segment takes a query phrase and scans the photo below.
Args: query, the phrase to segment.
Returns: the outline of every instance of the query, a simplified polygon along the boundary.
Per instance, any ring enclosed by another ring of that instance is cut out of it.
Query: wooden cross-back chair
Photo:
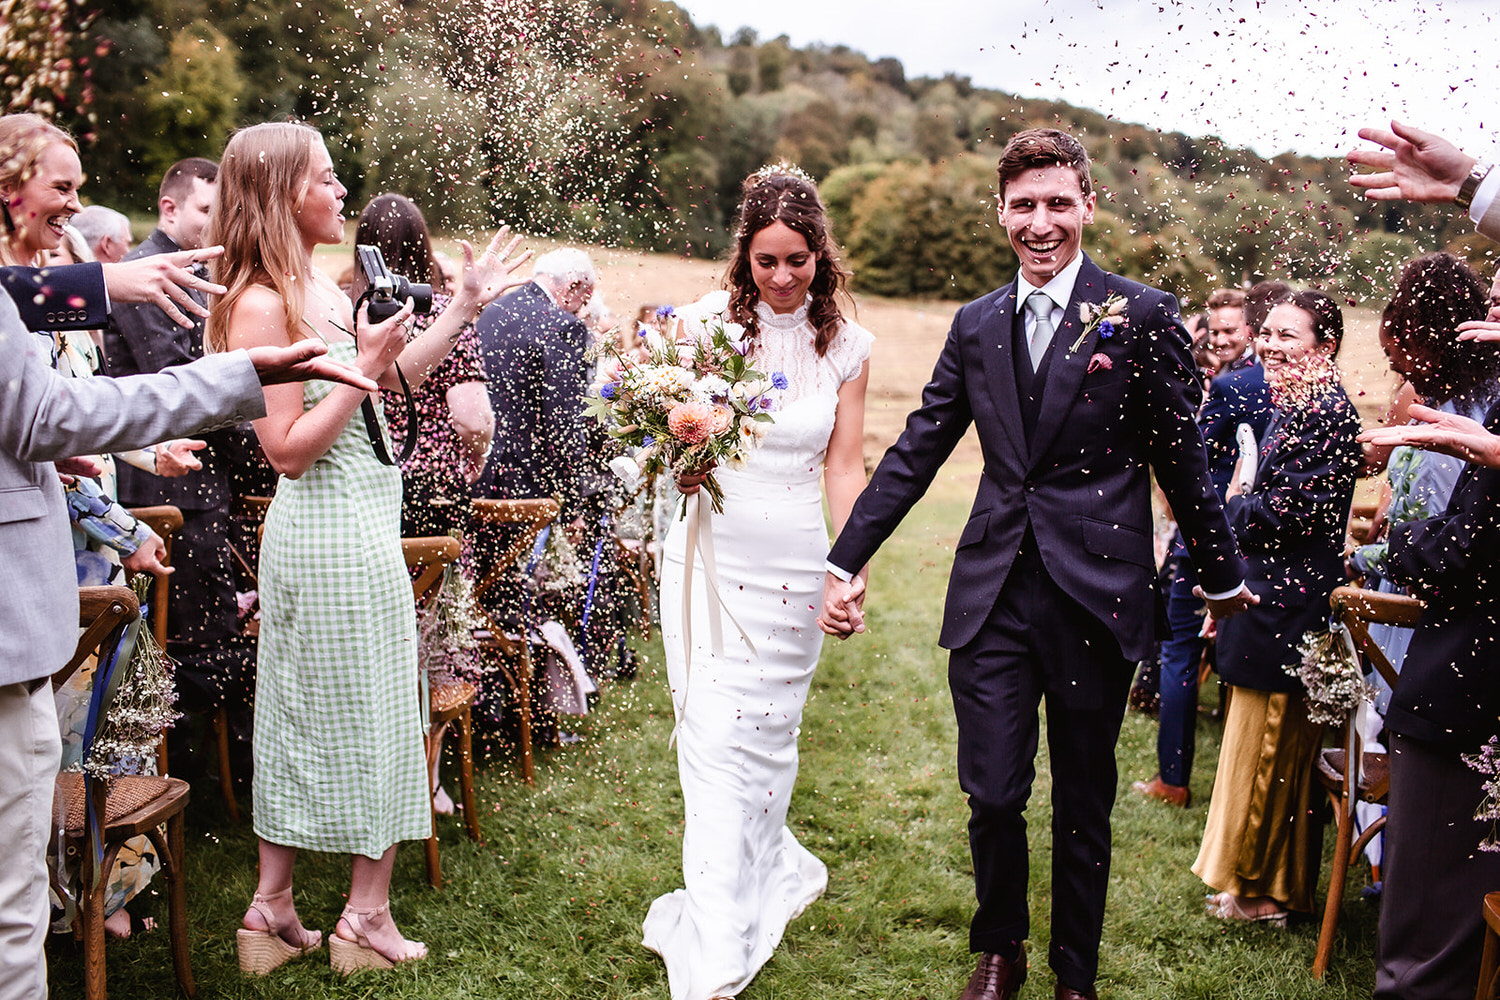
[[[513,500],[475,500],[472,504],[473,518],[481,530],[516,529],[508,546],[485,570],[474,586],[474,595],[481,605],[479,612],[486,625],[477,635],[483,655],[496,666],[509,685],[517,718],[518,752],[523,779],[529,784],[534,783],[534,760],[532,744],[532,706],[531,702],[533,671],[528,634],[529,621],[519,623],[520,635],[510,636],[483,608],[483,598],[508,579],[514,579],[516,561],[533,547],[540,532],[557,518],[560,508],[555,498]]]
[[[105,781],[86,781],[81,773],[63,772],[56,779],[54,812],[62,817],[67,851],[79,860],[77,933],[82,939],[85,965],[85,996],[90,1000],[106,998],[104,913],[105,881],[123,844],[144,834],[156,849],[167,885],[170,941],[177,984],[186,997],[197,996],[189,960],[185,886],[183,814],[190,794],[187,782],[165,776],[121,775]],[[139,617],[139,605],[132,590],[122,587],[80,588],[79,625],[83,630],[72,658],[51,679],[55,691],[91,656],[99,658],[94,683],[108,685],[107,666],[117,653],[126,628]],[[89,828],[89,806],[97,820],[97,829]],[[101,719],[109,710],[108,700],[99,707]]]
[[[1314,776],[1324,788],[1336,813],[1337,835],[1324,913],[1312,970],[1314,976],[1321,979],[1331,962],[1333,945],[1350,862],[1386,824],[1384,816],[1377,819],[1360,832],[1355,828],[1355,802],[1384,803],[1389,789],[1389,757],[1386,753],[1364,752],[1357,728],[1357,712],[1352,712],[1344,727],[1342,747],[1324,749],[1314,763]],[[1347,628],[1362,661],[1394,686],[1397,676],[1387,657],[1370,636],[1367,625],[1376,623],[1415,628],[1425,607],[1420,600],[1402,595],[1386,594],[1350,586],[1337,587],[1330,598],[1334,617]]]
[[[456,678],[442,684],[428,684],[428,728],[425,738],[426,761],[429,778],[429,800],[433,807],[433,825],[425,849],[428,883],[436,889],[442,885],[435,802],[438,786],[432,775],[442,749],[442,741],[450,726],[456,726],[459,737],[459,769],[460,793],[466,829],[471,841],[482,843],[474,791],[474,768],[472,746],[472,706],[478,691],[472,683]],[[416,572],[412,582],[414,597],[419,609],[431,602],[443,578],[446,567],[457,559],[461,551],[459,539],[448,536],[402,538],[403,553],[408,568]]]

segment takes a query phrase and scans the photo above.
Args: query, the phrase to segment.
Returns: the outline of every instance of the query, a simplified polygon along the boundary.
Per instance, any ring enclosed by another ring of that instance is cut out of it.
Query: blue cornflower
[[[605,383],[600,389],[600,396],[605,399],[614,399],[619,388],[619,383]]]
[[[655,314],[658,319],[664,319],[671,318],[674,314],[674,308],[670,305],[663,305],[656,309]]]
[[[1110,320],[1102,320],[1099,325],[1099,335],[1100,339],[1108,339],[1114,335],[1115,331],[1115,326]]]
[[[650,435],[644,435],[642,441],[642,446],[648,447],[656,443],[656,439]]]
[[[771,374],[771,384],[774,389],[781,390],[787,389],[789,385],[789,381],[783,372],[778,371]]]

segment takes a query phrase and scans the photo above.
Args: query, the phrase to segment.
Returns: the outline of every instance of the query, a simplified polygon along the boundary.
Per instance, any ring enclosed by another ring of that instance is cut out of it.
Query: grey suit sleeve
[[[264,398],[254,368],[245,352],[216,355],[160,374],[118,379],[70,379],[57,375],[44,360],[41,338],[24,327],[9,295],[0,293],[0,448],[17,459],[44,462],[75,455],[114,452],[264,416]]]

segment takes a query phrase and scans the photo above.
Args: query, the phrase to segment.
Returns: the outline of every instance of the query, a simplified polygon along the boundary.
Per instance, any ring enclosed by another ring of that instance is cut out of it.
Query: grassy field
[[[542,756],[534,788],[520,783],[506,759],[484,764],[479,795],[486,844],[473,846],[451,818],[440,825],[447,887],[427,889],[417,844],[399,854],[392,896],[397,918],[407,933],[430,944],[428,962],[340,981],[328,968],[326,951],[252,982],[237,973],[233,934],[254,886],[255,848],[249,825],[228,826],[212,793],[199,791],[190,810],[188,856],[193,962],[203,995],[220,997],[603,998],[630,1000],[668,996],[663,966],[639,945],[641,921],[651,898],[680,884],[681,801],[668,739],[671,724],[659,641],[644,643],[638,679],[606,687],[595,711],[578,728],[584,742]],[[801,840],[829,864],[830,888],[791,928],[774,958],[742,996],[744,1000],[952,998],[972,967],[966,940],[973,895],[962,799],[953,771],[954,724],[946,690],[945,657],[935,644],[947,571],[979,470],[972,443],[961,450],[877,559],[871,579],[868,635],[826,647],[803,724],[801,774],[790,821]],[[1376,910],[1350,893],[1332,970],[1322,983],[1308,975],[1318,929],[1311,922],[1279,930],[1225,925],[1202,916],[1203,885],[1188,871],[1201,836],[1218,748],[1218,730],[1206,717],[1200,722],[1192,810],[1173,810],[1132,796],[1128,781],[1154,772],[1155,721],[1131,712],[1122,731],[1114,862],[1099,989],[1112,998],[1340,998],[1370,995]],[[861,299],[858,318],[877,334],[866,451],[876,458],[917,397],[948,326],[952,306]],[[601,251],[602,286],[623,315],[637,303],[691,300],[715,282],[714,265]],[[1043,754],[1031,807],[1033,978],[1024,995],[1047,996],[1050,779]],[[110,990],[118,998],[171,996],[173,984],[166,934],[162,930],[109,947]],[[347,885],[347,859],[307,853],[299,862],[297,902],[307,925],[331,931]],[[1368,415],[1384,403],[1388,375],[1374,363],[1371,315],[1355,314],[1345,364],[1352,391]],[[52,945],[54,996],[81,997],[80,955],[68,940]]]

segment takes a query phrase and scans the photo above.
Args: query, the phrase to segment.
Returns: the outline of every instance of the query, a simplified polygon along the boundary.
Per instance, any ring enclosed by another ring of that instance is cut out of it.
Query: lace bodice
[[[782,372],[790,384],[780,394],[772,423],[761,446],[753,451],[743,470],[746,474],[795,481],[818,480],[834,423],[838,392],[843,383],[858,376],[870,352],[874,337],[859,325],[846,321],[824,356],[819,358],[814,347],[816,331],[809,321],[806,305],[791,314],[775,314],[764,302],[757,305],[759,333],[752,357],[755,369],[766,374]]]

